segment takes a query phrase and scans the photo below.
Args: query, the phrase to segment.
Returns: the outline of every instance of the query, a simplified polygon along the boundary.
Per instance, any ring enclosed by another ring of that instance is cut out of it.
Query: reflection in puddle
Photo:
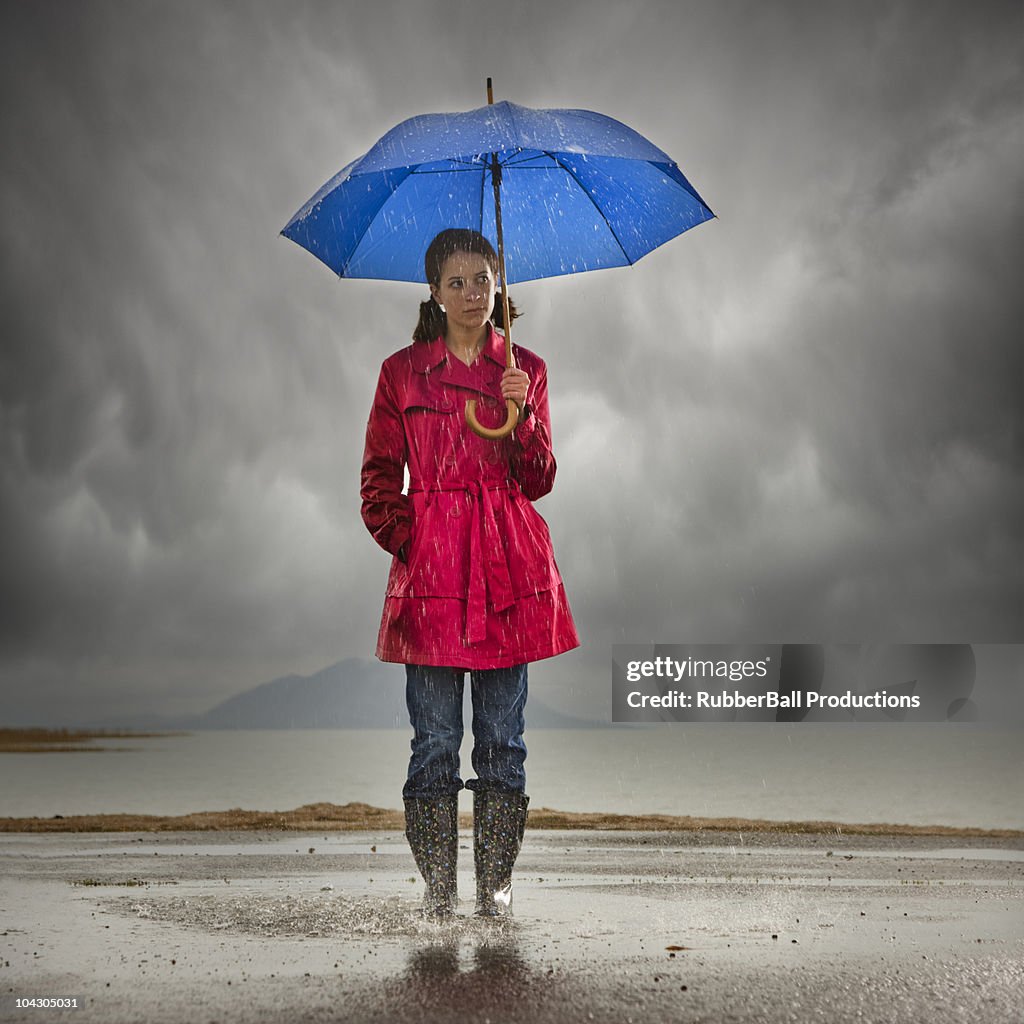
[[[544,1005],[550,1012],[553,1003],[565,1002],[567,1008],[580,1001],[570,993],[571,988],[553,976],[554,972],[530,965],[521,953],[515,932],[507,926],[494,935],[493,923],[468,921],[454,927],[463,934],[421,947],[410,954],[404,971],[384,983],[384,999],[395,1010],[406,1007],[427,1019],[455,1020],[499,1018],[527,1019]]]

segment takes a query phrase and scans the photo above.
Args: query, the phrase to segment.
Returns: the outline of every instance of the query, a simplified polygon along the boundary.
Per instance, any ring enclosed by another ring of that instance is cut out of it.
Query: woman
[[[512,872],[526,822],[524,719],[528,663],[573,649],[579,643],[545,525],[531,503],[551,490],[556,470],[551,448],[545,363],[534,354],[513,345],[515,367],[505,368],[504,338],[492,326],[501,322],[497,256],[489,242],[475,230],[451,229],[441,232],[426,250],[425,275],[432,295],[421,306],[413,343],[384,361],[367,427],[361,486],[363,520],[376,541],[393,556],[377,647],[379,659],[406,664],[406,700],[414,733],[404,797],[407,837],[426,884],[425,910],[430,917],[448,918],[456,908],[457,819],[464,673],[471,672],[474,747],[471,761],[477,777],[466,784],[474,793],[474,854],[477,888],[476,914],[493,917],[509,910]],[[508,398],[520,407],[519,423],[511,434],[495,442],[476,435],[464,420],[465,401],[477,398],[477,421],[491,428],[504,423]],[[404,469],[409,468],[409,492],[403,493]]]

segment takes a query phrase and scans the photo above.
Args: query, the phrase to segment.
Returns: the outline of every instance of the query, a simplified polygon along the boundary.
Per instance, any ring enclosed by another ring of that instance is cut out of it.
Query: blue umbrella
[[[295,215],[281,232],[314,254],[341,277],[424,282],[423,264],[427,246],[439,231],[449,227],[473,228],[497,244],[503,284],[632,264],[660,245],[715,215],[668,155],[621,122],[587,110],[533,109],[507,102],[491,103],[464,113],[426,114],[407,119],[383,136],[370,150],[330,179]],[[485,437],[505,436],[515,425],[515,405],[509,401],[509,422],[494,432],[478,426],[471,408],[466,408],[470,425]],[[511,333],[506,325],[506,355],[511,366]]]

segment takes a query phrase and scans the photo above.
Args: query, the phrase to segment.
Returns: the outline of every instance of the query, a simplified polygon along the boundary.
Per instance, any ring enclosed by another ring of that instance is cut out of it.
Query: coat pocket
[[[553,550],[547,523],[525,496],[515,491],[509,493],[509,500],[503,526],[509,570],[514,593],[517,598],[557,588],[562,581],[554,559]]]
[[[408,564],[399,571],[393,571],[388,581],[388,596],[467,598],[470,568],[469,563],[471,515],[466,492],[462,490],[413,493],[413,515]]]

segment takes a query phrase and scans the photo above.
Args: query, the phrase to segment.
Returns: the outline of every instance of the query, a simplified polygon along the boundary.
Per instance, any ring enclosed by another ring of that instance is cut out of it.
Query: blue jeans
[[[406,699],[414,734],[403,798],[434,798],[458,793],[465,785],[459,775],[460,760],[459,753],[464,731],[462,715],[465,670],[457,668],[407,665]],[[527,698],[527,664],[503,669],[471,671],[472,726],[474,741],[471,764],[478,777],[465,784],[471,790],[495,789],[522,793],[525,789],[524,764],[527,752],[523,737],[525,728],[524,711]]]

